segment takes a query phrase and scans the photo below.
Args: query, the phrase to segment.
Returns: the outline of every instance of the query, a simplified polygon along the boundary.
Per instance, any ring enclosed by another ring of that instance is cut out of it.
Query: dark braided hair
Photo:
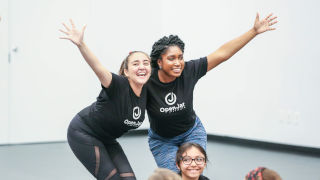
[[[154,68],[159,68],[157,61],[159,59],[161,59],[161,55],[163,55],[169,47],[173,46],[177,46],[182,50],[180,51],[184,52],[184,47],[185,45],[183,41],[176,35],[170,35],[169,37],[165,36],[160,39],[153,44],[151,53],[150,58],[151,56],[151,66]]]

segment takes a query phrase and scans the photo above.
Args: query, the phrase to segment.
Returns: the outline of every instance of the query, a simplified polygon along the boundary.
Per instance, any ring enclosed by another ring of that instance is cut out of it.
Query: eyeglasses
[[[182,160],[183,164],[188,165],[192,164],[192,160],[193,161],[198,165],[203,165],[205,163],[205,159],[204,157],[200,157],[192,158],[189,156],[183,156],[185,157],[181,157],[181,162]]]

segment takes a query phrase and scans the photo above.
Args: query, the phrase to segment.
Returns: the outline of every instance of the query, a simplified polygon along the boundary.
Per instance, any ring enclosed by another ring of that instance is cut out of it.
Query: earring
[[[159,69],[162,69],[162,66],[159,66]]]

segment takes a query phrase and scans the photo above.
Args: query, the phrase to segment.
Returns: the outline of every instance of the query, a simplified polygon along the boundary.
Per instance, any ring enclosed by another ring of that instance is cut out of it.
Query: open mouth
[[[148,74],[145,72],[140,72],[136,74],[138,77],[144,77]]]
[[[181,68],[174,68],[172,69],[174,73],[180,73],[181,72]]]
[[[195,173],[199,173],[200,170],[198,169],[188,169],[187,171],[193,174]]]

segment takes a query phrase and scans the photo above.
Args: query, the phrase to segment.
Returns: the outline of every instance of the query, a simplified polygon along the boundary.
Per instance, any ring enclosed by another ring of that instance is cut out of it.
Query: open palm
[[[254,28],[258,35],[259,34],[267,31],[274,30],[275,30],[275,28],[270,27],[278,22],[278,21],[274,20],[278,17],[274,16],[273,18],[272,14],[270,14],[265,18],[261,20],[259,20],[259,14],[257,13],[255,21]]]
[[[71,27],[70,29],[65,23],[62,23],[66,30],[59,29],[59,31],[60,31],[66,35],[67,36],[60,37],[60,39],[65,39],[69,40],[73,43],[78,46],[83,42],[84,31],[86,27],[86,24],[79,32],[78,28],[77,30],[72,19],[70,19]]]

